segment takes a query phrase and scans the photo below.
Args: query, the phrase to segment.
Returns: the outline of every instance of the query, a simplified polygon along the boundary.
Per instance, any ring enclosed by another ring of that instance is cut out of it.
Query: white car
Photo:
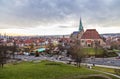
[[[29,56],[30,54],[31,53],[25,52],[24,51],[24,55]]]

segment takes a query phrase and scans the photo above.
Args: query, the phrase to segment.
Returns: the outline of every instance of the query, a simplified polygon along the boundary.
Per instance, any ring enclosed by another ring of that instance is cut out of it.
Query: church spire
[[[83,27],[82,22],[80,17],[80,19],[79,30],[80,31],[84,30],[83,29]]]

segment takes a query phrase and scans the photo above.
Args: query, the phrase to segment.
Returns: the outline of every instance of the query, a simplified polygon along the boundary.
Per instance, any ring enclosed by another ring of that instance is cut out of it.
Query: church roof
[[[75,31],[71,34],[75,35],[79,33],[79,31]]]
[[[97,29],[87,29],[83,34],[81,38],[82,39],[101,39],[100,35],[99,34],[96,30]]]

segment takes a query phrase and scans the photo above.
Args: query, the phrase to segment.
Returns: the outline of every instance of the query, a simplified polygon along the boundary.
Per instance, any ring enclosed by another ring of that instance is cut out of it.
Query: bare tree
[[[96,41],[98,40],[94,41],[95,43],[95,48],[94,46],[95,52],[95,57],[99,56],[98,55],[98,49],[102,49],[103,48],[100,44],[100,41]]]
[[[3,67],[4,63],[3,60],[4,62],[3,58],[4,60],[3,54],[2,50],[1,52],[0,50],[0,67],[4,68]]]
[[[0,48],[0,67],[4,68],[3,67],[6,62],[7,58],[7,52],[6,48],[8,47],[1,45]]]
[[[85,60],[85,56],[86,56],[82,49],[82,45],[81,47],[80,42],[78,39],[73,45],[72,44],[69,50],[70,54],[75,61],[77,66],[77,67],[81,67],[80,66],[83,60],[84,61]]]
[[[112,41],[111,43],[111,47],[109,47],[113,50],[114,49],[119,49],[119,42],[117,41]]]
[[[9,53],[7,52],[9,51],[14,52],[15,51],[14,46],[1,45],[0,46],[0,67],[2,67],[3,69],[3,67],[6,62],[10,57]],[[13,53],[12,54],[13,56]]]
[[[13,48],[12,53],[13,51],[12,56],[13,54],[13,59],[15,59],[15,55],[16,49],[16,42],[14,40],[13,44]]]
[[[47,46],[48,49],[45,51],[49,54],[53,54],[53,50],[55,49],[55,45],[54,47],[53,43],[49,43]]]
[[[29,52],[32,52],[34,49],[35,48],[33,43],[30,44]]]

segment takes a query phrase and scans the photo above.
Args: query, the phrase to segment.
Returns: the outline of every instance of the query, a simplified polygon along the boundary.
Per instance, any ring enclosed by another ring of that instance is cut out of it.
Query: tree
[[[35,53],[35,57],[39,57],[39,52],[37,50]]]
[[[10,60],[11,55],[10,57],[10,53],[7,52],[9,51],[13,52],[12,55],[13,57],[13,53],[16,51],[14,46],[8,46],[4,44],[2,45],[0,45],[0,67],[4,68],[3,67],[4,65],[9,58]]]
[[[32,42],[30,45],[29,52],[31,53],[34,49],[34,44]]]
[[[109,47],[113,50],[114,49],[119,49],[119,43],[117,41],[113,41],[112,43],[111,41],[111,47]]]
[[[61,52],[64,52],[65,48],[66,47],[61,44],[57,44],[59,45],[57,46],[59,50],[59,54]]]
[[[52,54],[55,47],[53,44],[54,43],[50,43],[46,46],[47,48],[46,53],[51,54]]]
[[[94,46],[95,52],[95,57],[99,56],[98,55],[98,49],[100,49],[104,48],[100,45],[100,41],[97,40],[93,42],[95,42],[95,48]]]
[[[9,47],[1,45],[0,48],[0,67],[4,68],[3,67],[6,62],[7,58],[7,48]]]
[[[1,50],[0,53],[0,67],[2,67],[3,69],[4,61],[3,52]]]
[[[85,54],[83,51],[79,41],[80,40],[76,41],[76,43],[72,45],[71,46],[69,50],[70,54],[72,57],[72,59],[74,59],[76,63],[77,67],[81,67],[80,66],[82,62],[83,61],[84,61],[86,55]]]
[[[13,54],[13,60],[15,58],[16,46],[16,42],[14,40],[13,45],[13,51],[12,56]]]

